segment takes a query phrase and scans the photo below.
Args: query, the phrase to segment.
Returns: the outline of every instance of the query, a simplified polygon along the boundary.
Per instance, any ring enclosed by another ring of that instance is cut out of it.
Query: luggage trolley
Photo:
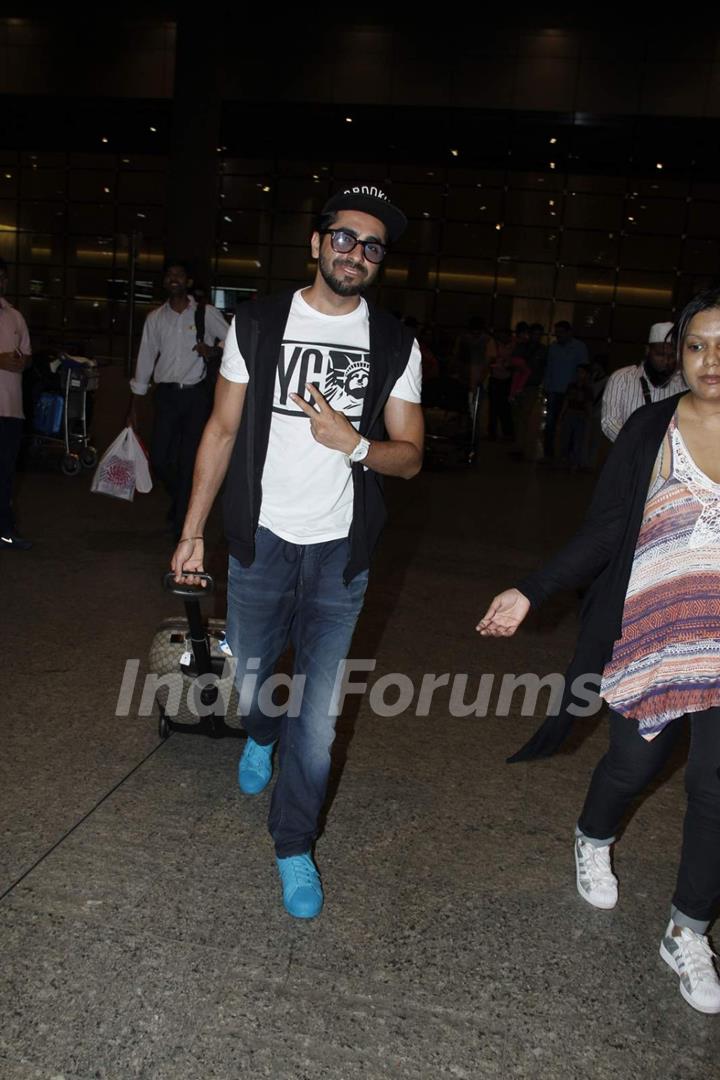
[[[91,446],[88,432],[89,422],[88,412],[89,396],[94,394],[100,384],[96,360],[58,352],[44,365],[45,370],[39,372],[40,391],[34,404],[32,418],[31,443],[34,447],[63,451],[60,463],[61,472],[69,476],[78,474],[83,469],[93,469],[97,463],[97,450]]]
[[[428,381],[423,387],[423,399],[422,404],[425,422],[425,460],[428,465],[471,465],[476,455],[481,394],[481,387],[476,388],[470,401],[467,388],[458,380],[445,376]]]

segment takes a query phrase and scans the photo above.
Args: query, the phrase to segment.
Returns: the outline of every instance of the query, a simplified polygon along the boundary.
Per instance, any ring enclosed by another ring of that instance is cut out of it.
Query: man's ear
[[[316,229],[311,236],[311,254],[314,259],[318,259],[319,257],[321,241],[322,239],[319,232]]]

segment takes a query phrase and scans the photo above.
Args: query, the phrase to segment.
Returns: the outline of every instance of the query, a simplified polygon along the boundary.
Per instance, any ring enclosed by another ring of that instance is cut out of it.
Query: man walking
[[[371,555],[385,518],[382,475],[412,478],[421,468],[424,432],[420,400],[420,351],[410,330],[360,296],[376,279],[387,248],[405,230],[406,218],[377,187],[357,186],[340,191],[325,205],[310,242],[317,269],[312,286],[241,306],[227,339],[213,410],[198,452],[190,507],[172,564],[177,580],[193,582],[204,562],[203,527],[226,472],[225,521],[230,552],[227,639],[237,664],[236,676],[248,739],[238,767],[241,791],[258,795],[270,782],[274,747],[278,748],[279,772],[268,815],[287,912],[302,919],[316,916],[323,906],[323,890],[311,853],[327,788],[339,697],[339,676],[364,599]],[[294,648],[294,670],[304,683],[301,702],[280,717],[264,715],[257,694],[289,642]]]
[[[24,416],[22,402],[22,372],[31,362],[31,348],[28,330],[24,317],[4,298],[8,285],[8,266],[4,259],[0,259],[0,549],[26,550],[31,548],[31,542],[17,533],[12,506],[12,497],[17,459],[21,442]]]
[[[556,323],[554,329],[556,341],[549,346],[543,382],[547,398],[544,443],[545,460],[553,459],[555,455],[555,440],[557,427],[567,388],[574,379],[579,364],[589,364],[589,356],[586,344],[573,336],[573,329],[569,322],[563,320]]]
[[[155,382],[153,431],[150,448],[150,459],[154,470],[168,491],[171,501],[168,517],[178,540],[188,506],[196,451],[212,405],[210,384],[207,379],[207,361],[217,341],[224,342],[228,329],[226,321],[215,307],[205,304],[199,307],[194,298],[188,295],[193,283],[188,265],[173,258],[166,263],[163,282],[168,298],[163,305],[149,314],[144,325],[134,378],[130,384],[133,395],[145,396],[151,379]],[[134,427],[138,427],[134,396],[127,422]]]

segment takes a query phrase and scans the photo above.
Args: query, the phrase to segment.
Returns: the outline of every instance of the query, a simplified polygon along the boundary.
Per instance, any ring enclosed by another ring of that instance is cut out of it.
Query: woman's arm
[[[598,480],[589,509],[580,527],[571,539],[539,569],[517,583],[517,588],[529,600],[532,607],[537,607],[551,594],[562,589],[573,589],[587,584],[603,571],[620,547],[631,511],[638,480],[637,471],[645,429],[644,425],[632,421],[632,417],[622,430],[609,455]]]

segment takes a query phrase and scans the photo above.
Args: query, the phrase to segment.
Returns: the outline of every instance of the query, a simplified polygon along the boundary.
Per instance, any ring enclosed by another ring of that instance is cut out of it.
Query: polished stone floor
[[[181,610],[158,584],[169,555],[164,498],[158,491],[127,504],[90,494],[88,475],[70,479],[38,467],[23,474],[19,498],[24,532],[36,541],[31,553],[0,553],[3,623],[3,752],[0,764],[0,1079],[5,1080],[223,1080],[270,1077],[279,1080],[473,1080],[486,1077],[707,1079],[718,1073],[720,1018],[702,1017],[684,1004],[658,950],[672,892],[683,810],[681,758],[636,810],[616,855],[622,900],[613,913],[593,910],[575,892],[571,834],[587,781],[606,739],[602,718],[583,722],[568,750],[550,761],[507,767],[505,757],[531,733],[537,717],[450,716],[448,688],[438,690],[427,715],[375,716],[367,696],[353,698],[340,724],[331,807],[316,851],[326,888],[326,908],[316,922],[295,922],[283,913],[265,821],[269,796],[243,797],[234,782],[239,742],[174,735],[161,744],[151,715],[114,715],[125,662],[145,658],[157,622]],[[484,444],[474,470],[428,471],[413,482],[389,484],[390,519],[351,655],[378,660],[369,684],[386,674],[405,673],[418,688],[424,673],[468,675],[466,698],[473,698],[480,674],[562,672],[576,629],[575,597],[557,598],[512,640],[484,641],[472,629],[489,600],[571,533],[586,503],[593,480],[510,461],[503,446]],[[222,575],[222,547],[217,542],[212,559]]]

